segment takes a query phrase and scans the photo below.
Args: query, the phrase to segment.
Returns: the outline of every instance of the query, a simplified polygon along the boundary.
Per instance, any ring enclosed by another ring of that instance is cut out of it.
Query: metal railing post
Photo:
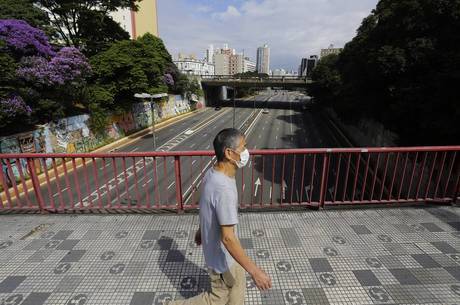
[[[321,179],[320,195],[319,204],[319,208],[324,208],[326,193],[327,189],[328,173],[329,162],[330,156],[330,151],[328,148],[328,151],[324,154],[322,170]]]
[[[27,158],[27,164],[29,171],[35,195],[36,195],[38,206],[41,212],[43,213],[46,211],[44,201],[41,193],[39,180],[36,172],[33,159],[29,158]],[[44,167],[46,167],[46,159],[44,159],[45,161]]]
[[[178,211],[179,213],[183,213],[184,211],[184,207],[182,191],[182,187],[181,182],[182,184],[181,173],[180,160],[180,156],[174,156],[175,170],[175,177],[176,195],[176,199],[178,207]]]

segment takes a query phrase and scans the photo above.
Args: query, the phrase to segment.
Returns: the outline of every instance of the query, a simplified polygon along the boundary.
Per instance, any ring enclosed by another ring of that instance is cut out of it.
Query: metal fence
[[[460,161],[457,156],[460,146],[438,147],[339,149],[253,150],[248,166],[237,172],[236,180],[238,185],[240,208],[271,208],[301,206],[323,207],[328,205],[390,204],[433,201],[446,202],[457,200],[459,196]],[[62,211],[114,209],[119,210],[159,210],[164,209],[182,211],[198,207],[200,185],[204,174],[215,162],[214,152],[206,151],[175,152],[80,154],[0,154],[3,169],[0,173],[0,210],[19,210]]]

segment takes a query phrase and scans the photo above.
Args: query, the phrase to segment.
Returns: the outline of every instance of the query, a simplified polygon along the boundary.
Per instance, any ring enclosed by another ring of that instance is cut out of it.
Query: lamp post
[[[152,95],[147,93],[137,93],[133,95],[135,96],[133,97],[138,98],[145,100],[146,99],[150,99],[150,104],[152,116],[152,124],[153,144],[153,149],[155,152],[156,148],[156,144],[155,127],[155,121],[154,104],[153,99],[156,98],[160,98],[168,96],[167,93],[164,93]]]

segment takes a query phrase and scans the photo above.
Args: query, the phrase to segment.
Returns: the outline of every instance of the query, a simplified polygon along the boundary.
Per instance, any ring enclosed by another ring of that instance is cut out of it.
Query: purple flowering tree
[[[29,117],[32,112],[31,108],[28,106],[20,96],[12,96],[12,97],[0,100],[0,117],[4,120],[12,120],[17,117],[25,115]]]
[[[51,57],[55,55],[55,53],[52,48],[46,35],[42,30],[33,27],[23,20],[9,19],[0,20],[0,40],[5,41],[7,45],[16,56],[30,56],[35,55],[47,57]]]
[[[49,61],[45,58],[36,56],[30,57],[24,57],[21,61],[20,67],[17,71],[17,75],[24,80],[33,84],[37,84],[49,86],[62,85],[77,85],[85,80],[91,72],[91,68],[86,58],[78,49],[71,47],[64,47]]]
[[[86,84],[85,80],[91,74],[91,68],[86,57],[77,49],[72,47],[67,47],[55,52],[49,42],[48,38],[43,31],[33,27],[21,20],[0,20],[0,55],[0,63],[6,63],[8,58],[13,61],[15,65],[8,77],[0,77],[0,127],[8,126],[17,127],[20,120],[23,124],[31,123],[44,122],[64,116],[68,110],[73,108],[82,87]]]

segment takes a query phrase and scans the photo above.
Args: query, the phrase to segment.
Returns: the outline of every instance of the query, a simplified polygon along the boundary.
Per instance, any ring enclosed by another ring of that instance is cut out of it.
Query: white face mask
[[[235,161],[238,168],[241,168],[247,165],[248,162],[250,157],[249,151],[246,148],[244,151],[240,153],[240,161]]]

